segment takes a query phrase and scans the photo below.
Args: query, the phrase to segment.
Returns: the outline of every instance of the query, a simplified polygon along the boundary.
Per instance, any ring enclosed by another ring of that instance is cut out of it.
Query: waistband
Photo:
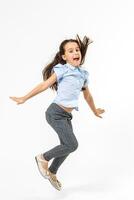
[[[49,106],[47,110],[48,111],[52,113],[53,112],[57,111],[66,116],[72,119],[73,117],[72,113],[70,113],[66,111],[56,103],[54,103],[52,102]]]

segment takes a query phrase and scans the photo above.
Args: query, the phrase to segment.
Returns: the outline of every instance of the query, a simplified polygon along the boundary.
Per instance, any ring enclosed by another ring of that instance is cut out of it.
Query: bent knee
[[[70,152],[71,152],[75,151],[78,147],[78,142],[73,143],[71,146],[70,144],[69,150],[70,148]]]

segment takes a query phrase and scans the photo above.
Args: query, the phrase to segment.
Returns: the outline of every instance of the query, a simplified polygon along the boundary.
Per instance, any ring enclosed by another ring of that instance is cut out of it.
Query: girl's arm
[[[25,96],[19,97],[10,97],[11,99],[17,102],[17,104],[21,104],[23,103],[30,98],[40,93],[49,88],[52,84],[56,82],[57,78],[56,80],[56,75],[54,72],[47,80],[42,82],[39,84],[32,90],[27,94]]]
[[[95,108],[97,107],[95,106],[93,98],[89,90],[88,85],[85,89],[84,91],[83,89],[83,92],[84,98],[90,107],[94,114],[98,117],[103,118],[99,115],[105,112],[104,109],[99,108]]]

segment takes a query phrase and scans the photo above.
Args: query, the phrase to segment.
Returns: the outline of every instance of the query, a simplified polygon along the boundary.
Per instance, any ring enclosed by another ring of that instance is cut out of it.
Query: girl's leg
[[[64,161],[68,156],[70,154],[67,154],[67,155],[55,158],[53,160],[49,168],[50,172],[53,172],[51,173],[56,174],[58,170],[58,169]],[[69,125],[73,132],[72,124],[70,120],[68,120]],[[63,144],[64,144],[61,138],[58,139],[60,139],[60,143]]]
[[[54,129],[58,135],[60,139],[61,138],[63,142],[63,143],[59,145],[58,145],[50,150],[48,151],[43,154],[44,158],[48,161],[52,159],[53,158],[55,158],[65,156],[72,152],[76,150],[78,146],[78,143],[76,138],[71,128],[68,123],[67,119],[62,119],[57,121],[53,119],[52,119],[50,124]]]
[[[60,145],[58,145],[52,149],[44,153],[43,156],[47,161],[51,160],[52,158],[56,158],[53,160],[51,167],[50,165],[50,170],[52,173],[56,173],[59,167],[70,153],[76,150],[78,146],[78,142],[73,132],[72,124],[71,123],[72,115],[63,110],[60,106],[60,109],[59,106],[53,104],[52,108],[47,111],[46,113],[46,117],[47,121],[56,132],[58,134],[60,141],[62,141]]]
[[[54,159],[51,164],[49,168],[50,172],[53,172],[51,173],[56,174],[58,170],[58,169],[64,161],[68,156],[69,154],[68,155],[60,157],[54,158]]]

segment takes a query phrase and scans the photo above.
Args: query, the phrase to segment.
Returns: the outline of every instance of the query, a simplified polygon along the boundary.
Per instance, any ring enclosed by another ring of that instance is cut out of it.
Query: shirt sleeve
[[[64,65],[60,64],[55,65],[53,68],[54,73],[55,72],[57,77],[57,81],[58,81],[62,78],[64,73],[65,73],[66,69]]]
[[[84,72],[85,74],[85,79],[83,87],[84,87],[84,88],[88,86],[89,82],[89,72],[85,70]]]

